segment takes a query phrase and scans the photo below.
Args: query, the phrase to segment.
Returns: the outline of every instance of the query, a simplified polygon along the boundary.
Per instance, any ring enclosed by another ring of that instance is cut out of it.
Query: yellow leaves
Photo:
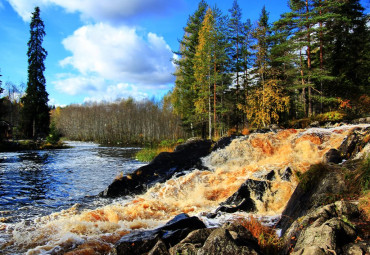
[[[261,87],[255,88],[249,93],[247,97],[247,101],[245,106],[239,104],[238,108],[242,110],[247,114],[247,118],[251,121],[251,124],[259,128],[270,124],[273,122],[278,122],[279,118],[279,113],[288,111],[289,107],[289,96],[286,96],[278,85],[276,80],[269,80],[265,85]]]

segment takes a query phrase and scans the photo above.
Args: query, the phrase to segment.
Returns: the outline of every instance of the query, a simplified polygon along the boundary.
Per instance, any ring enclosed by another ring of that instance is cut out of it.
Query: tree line
[[[370,33],[368,25],[369,15],[364,15],[364,9],[358,0],[289,0],[290,11],[281,15],[280,19],[272,24],[269,20],[269,14],[264,6],[259,19],[253,25],[250,19],[242,20],[242,10],[235,0],[226,16],[216,7],[210,7],[202,0],[197,9],[188,19],[175,61],[177,65],[175,86],[171,94],[174,111],[182,118],[184,128],[194,135],[200,135],[204,137],[221,136],[231,129],[238,131],[248,126],[263,127],[271,124],[299,118],[311,117],[316,114],[337,110],[340,106],[351,108],[369,101],[369,73],[365,70],[370,70]]]
[[[121,100],[111,103],[99,102],[101,103],[90,103],[82,105],[72,105],[62,108],[56,108],[52,113],[52,120],[56,125],[57,129],[65,136],[72,140],[95,141],[105,144],[124,145],[139,145],[157,143],[165,139],[176,140],[180,138],[187,137],[180,125],[180,119],[172,113],[171,105],[167,102],[166,97],[160,102],[155,102],[155,100],[136,101],[131,98]]]

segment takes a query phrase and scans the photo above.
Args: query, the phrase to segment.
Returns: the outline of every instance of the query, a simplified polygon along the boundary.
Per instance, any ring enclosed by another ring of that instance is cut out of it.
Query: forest
[[[152,100],[137,101],[131,98],[110,102],[92,103],[80,105],[71,105],[51,110],[51,124],[63,135],[70,139],[98,141],[102,143],[145,144],[166,139],[173,140],[196,136],[213,139],[232,133],[244,133],[251,128],[265,128],[275,124],[286,127],[293,126],[304,127],[296,123],[315,121],[333,121],[348,120],[368,114],[370,107],[369,83],[370,55],[370,39],[369,16],[358,0],[288,0],[290,11],[282,14],[279,20],[271,23],[268,10],[263,6],[258,20],[242,19],[243,13],[236,0],[234,0],[227,14],[201,0],[196,11],[190,15],[183,29],[185,34],[179,39],[180,47],[175,53],[176,57],[172,60],[176,65],[175,75],[176,79],[173,89],[159,102]],[[26,130],[19,127],[24,106],[21,96],[14,96],[14,91],[20,91],[13,83],[7,83],[7,94],[1,101],[2,119],[13,124],[13,132],[22,137],[32,133],[32,125]]]

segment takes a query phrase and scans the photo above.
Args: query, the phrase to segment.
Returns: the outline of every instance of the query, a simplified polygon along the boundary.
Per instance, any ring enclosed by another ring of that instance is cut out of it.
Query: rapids
[[[248,179],[258,180],[271,170],[282,171],[288,167],[295,171],[305,172],[311,165],[321,162],[324,154],[331,148],[338,148],[351,130],[357,127],[366,128],[370,125],[358,125],[356,126],[341,126],[329,129],[315,128],[304,130],[289,129],[264,134],[256,133],[247,136],[234,139],[230,145],[223,149],[219,149],[203,159],[204,164],[210,170],[204,171],[196,170],[190,171],[185,175],[171,179],[164,183],[160,183],[149,189],[143,194],[130,198],[126,197],[95,209],[87,209],[81,208],[77,205],[63,211],[36,218],[31,221],[22,221],[16,224],[0,226],[0,231],[8,233],[10,240],[7,244],[7,249],[13,253],[27,251],[27,254],[57,254],[71,249],[82,243],[94,241],[112,245],[124,235],[134,229],[151,229],[162,225],[176,215],[182,213],[199,216],[209,224],[218,224],[207,219],[203,216],[208,212],[212,212],[224,201],[236,191]],[[271,182],[271,189],[265,193],[262,201],[257,200],[257,216],[273,217],[281,214],[297,184],[294,174],[291,182],[280,179],[277,175],[277,179]]]

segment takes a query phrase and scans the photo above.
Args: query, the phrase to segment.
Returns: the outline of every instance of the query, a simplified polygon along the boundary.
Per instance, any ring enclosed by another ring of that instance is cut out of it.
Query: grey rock
[[[153,248],[149,251],[147,255],[170,255],[170,254],[166,246],[163,241],[159,240]]]

